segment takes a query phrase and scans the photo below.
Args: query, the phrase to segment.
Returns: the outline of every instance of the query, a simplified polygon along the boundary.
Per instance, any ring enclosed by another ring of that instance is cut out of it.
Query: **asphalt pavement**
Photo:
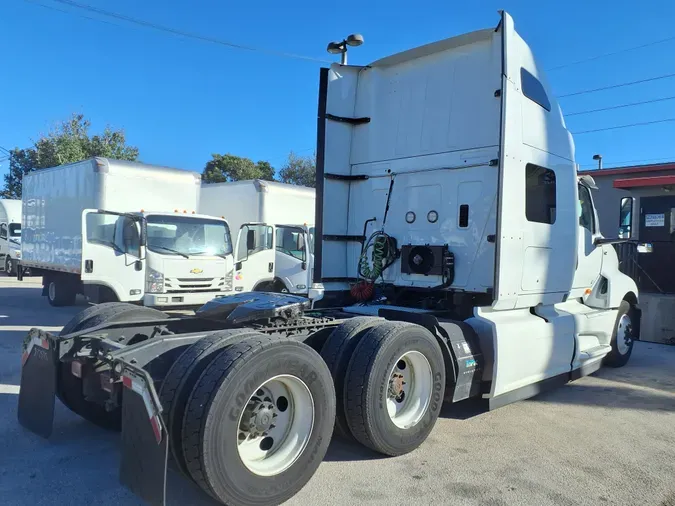
[[[553,391],[486,413],[479,413],[471,403],[447,406],[427,442],[413,453],[396,458],[383,458],[356,445],[334,441],[323,464],[304,489],[286,504],[291,505],[401,504],[574,506],[579,505],[675,506],[675,347],[648,343],[637,343],[631,360],[625,368],[604,370]],[[23,429],[18,423],[16,414],[20,377],[21,340],[32,326],[57,331],[75,314],[86,307],[83,301],[71,308],[51,308],[41,293],[36,278],[19,282],[0,277],[0,504],[4,506],[74,505],[133,506],[144,504],[118,483],[119,435],[98,429],[71,413],[57,401],[54,432],[49,442]],[[216,506],[197,486],[170,471],[167,505]]]

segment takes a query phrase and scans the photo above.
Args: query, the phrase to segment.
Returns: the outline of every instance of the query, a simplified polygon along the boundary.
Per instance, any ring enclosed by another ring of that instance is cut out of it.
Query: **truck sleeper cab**
[[[502,11],[500,25],[392,55],[365,67],[336,65],[321,70],[318,115],[316,243],[312,301],[290,294],[246,292],[215,298],[190,317],[172,317],[157,311],[125,304],[95,306],[80,313],[56,336],[34,328],[26,338],[18,414],[21,424],[46,437],[51,434],[55,394],[74,412],[99,425],[122,428],[120,481],[149,503],[165,503],[168,453],[181,473],[223,504],[282,504],[310,480],[326,453],[332,435],[349,438],[385,456],[399,456],[416,450],[431,433],[443,405],[475,397],[489,410],[588,374],[604,365],[618,367],[627,363],[639,331],[638,291],[633,281],[619,272],[613,241],[600,235],[592,198],[593,178],[578,178],[571,136],[530,49],[516,32],[511,17]],[[247,249],[260,243],[246,231]],[[269,229],[263,239],[274,245]]]

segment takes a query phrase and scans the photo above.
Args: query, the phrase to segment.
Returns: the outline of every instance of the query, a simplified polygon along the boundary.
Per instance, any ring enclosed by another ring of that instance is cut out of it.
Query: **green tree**
[[[67,120],[62,122],[48,134],[37,140],[33,147],[24,149],[16,148],[10,151],[9,172],[4,175],[5,186],[1,193],[4,198],[21,198],[21,185],[23,176],[32,171],[75,162],[97,156],[134,161],[138,159],[139,150],[132,146],[127,146],[124,130],[114,130],[107,126],[101,134],[90,136],[89,131],[91,124],[82,114],[74,114]]]
[[[216,183],[255,179],[274,181],[274,169],[269,162],[263,161],[253,162],[250,158],[241,157],[228,153],[223,155],[219,154],[212,154],[212,159],[207,162],[202,174],[202,180],[208,183]]]
[[[300,156],[291,151],[286,162],[279,172],[280,181],[286,183],[315,188],[316,184],[316,154],[309,156]]]

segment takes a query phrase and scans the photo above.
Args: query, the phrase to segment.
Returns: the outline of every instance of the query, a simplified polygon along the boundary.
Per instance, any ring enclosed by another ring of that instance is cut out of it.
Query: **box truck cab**
[[[118,213],[93,210],[84,210],[82,227],[85,238],[82,245],[82,275],[83,293],[90,298],[101,302],[113,300],[142,302],[146,306],[194,306],[203,304],[215,296],[232,290],[232,245],[226,220],[194,214],[158,212]],[[49,282],[47,291],[59,290],[58,283]],[[59,296],[48,292],[50,300]]]
[[[272,225],[264,223],[247,223],[241,226],[237,240],[234,288],[235,292],[260,291],[269,291],[307,296],[312,280],[312,273],[314,262],[314,225],[303,224],[301,225],[285,224]]]
[[[234,234],[238,231],[234,288],[236,292],[255,291],[271,291],[307,295],[311,281],[313,261],[313,239],[316,193],[314,189],[295,185],[259,180],[243,181],[211,184],[202,183],[199,208],[201,213],[225,218]]]
[[[202,305],[218,294],[226,293],[232,289],[233,251],[229,228],[225,219],[195,214],[199,204],[201,178],[198,173],[171,168],[102,158],[94,158],[80,162],[36,171],[26,175],[22,181],[24,225],[20,278],[24,268],[31,268],[34,274],[43,276],[44,294],[54,306],[74,304],[77,293],[82,293],[93,302],[121,301],[161,307],[194,306]]]
[[[16,267],[17,263],[21,258],[21,200],[15,199],[0,199],[0,267],[4,269],[5,273],[10,276],[16,275]]]

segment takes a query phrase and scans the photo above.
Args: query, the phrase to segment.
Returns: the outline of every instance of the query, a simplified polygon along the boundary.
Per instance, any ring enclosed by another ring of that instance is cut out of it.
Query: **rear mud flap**
[[[152,505],[164,506],[166,497],[166,483],[168,452],[168,440],[166,427],[160,415],[160,404],[150,378],[146,371],[139,369],[130,369],[125,365],[122,377],[125,388],[123,395],[122,416],[120,482],[143,500]]]
[[[58,360],[56,344],[48,333],[37,329],[31,329],[23,343],[21,382],[18,403],[18,420],[21,425],[44,438],[49,438],[52,432],[54,415]]]

